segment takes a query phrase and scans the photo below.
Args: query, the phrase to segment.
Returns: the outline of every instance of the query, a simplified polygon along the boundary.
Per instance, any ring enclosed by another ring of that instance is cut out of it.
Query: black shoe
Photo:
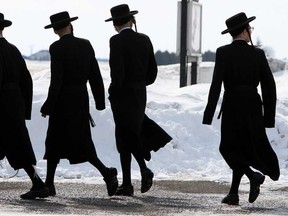
[[[104,177],[104,181],[105,181],[108,193],[109,196],[113,196],[115,193],[118,187],[117,170],[116,168],[108,168],[108,170],[106,176]]]
[[[153,179],[154,175],[152,171],[150,169],[146,168],[145,170],[141,172],[142,177],[141,182],[141,193],[144,193],[148,191],[151,187],[153,183]]]
[[[115,193],[115,195],[122,196],[131,196],[131,198],[134,194],[134,189],[132,185],[130,186],[122,186],[122,185],[118,187]]]
[[[253,203],[257,198],[260,192],[260,185],[263,184],[264,180],[265,180],[265,176],[258,172],[255,172],[253,175],[252,179],[250,181],[250,186],[249,199],[248,199],[250,203]]]
[[[226,195],[222,200],[221,203],[224,203],[230,205],[239,205],[239,198],[238,194],[230,194]]]
[[[45,187],[35,190],[34,188],[32,191],[32,189],[28,192],[19,196],[23,199],[27,199],[32,200],[36,198],[45,198],[49,196],[49,190],[45,185]]]
[[[56,194],[56,190],[54,185],[46,185],[47,188],[48,186],[49,192],[49,196],[55,196]]]

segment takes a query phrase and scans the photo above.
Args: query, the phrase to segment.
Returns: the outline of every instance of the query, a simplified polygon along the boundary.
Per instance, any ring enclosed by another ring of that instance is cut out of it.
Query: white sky
[[[58,39],[52,30],[45,30],[44,26],[50,24],[50,15],[64,10],[68,11],[71,17],[78,15],[79,19],[73,22],[76,36],[83,37],[91,41],[98,58],[107,58],[109,55],[109,39],[115,32],[111,22],[106,23],[104,20],[110,17],[110,8],[118,4],[127,3],[131,10],[138,10],[139,12],[136,16],[138,31],[145,33],[150,37],[154,45],[155,51],[159,50],[163,51],[176,52],[177,0],[71,0],[0,0],[1,4],[1,12],[5,14],[5,18],[13,21],[13,25],[4,31],[4,35],[9,41],[17,46],[23,54],[29,55],[42,49],[48,49],[50,44],[54,41]],[[203,12],[202,51],[210,50],[215,51],[217,47],[230,42],[230,35],[221,35],[221,31],[226,30],[225,20],[229,17],[239,12],[246,12],[247,16],[256,16],[256,20],[251,23],[251,26],[255,27],[252,37],[255,42],[259,38],[263,45],[271,47],[274,51],[275,57],[280,58],[288,57],[288,49],[285,42],[288,29],[285,24],[288,20],[288,0],[282,0],[273,1],[263,0],[243,0],[239,1],[229,0],[200,0],[203,6]]]

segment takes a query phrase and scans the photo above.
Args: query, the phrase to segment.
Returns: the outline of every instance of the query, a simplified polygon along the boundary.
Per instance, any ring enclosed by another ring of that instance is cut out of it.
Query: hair
[[[60,24],[54,26],[53,29],[55,30],[59,30],[64,28],[68,26],[70,23],[69,21],[65,22],[64,22]]]
[[[229,32],[230,33],[232,37],[236,37],[237,36],[245,29],[247,29],[248,25],[249,24],[245,25],[236,29]]]
[[[0,26],[0,31],[3,31],[4,29],[4,27],[2,26]]]
[[[57,29],[53,28],[55,33],[59,35],[61,35],[66,34],[68,30],[67,29],[67,28],[69,25],[70,24],[66,25],[65,26],[60,28],[61,29]],[[70,22],[71,28],[71,34],[73,34],[73,27],[71,23]]]
[[[249,25],[247,25],[246,28],[246,30],[248,34],[250,41],[251,44],[254,49],[255,47],[252,41],[251,33],[249,29]]]
[[[129,17],[125,17],[120,19],[113,20],[113,25],[116,26],[121,26],[125,24],[129,21],[135,17],[133,16],[127,16]]]

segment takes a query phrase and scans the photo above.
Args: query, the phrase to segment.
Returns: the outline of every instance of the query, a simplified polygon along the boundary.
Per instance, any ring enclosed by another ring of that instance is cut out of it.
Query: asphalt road
[[[135,193],[134,197],[108,196],[104,184],[64,183],[56,183],[57,196],[44,199],[32,200],[24,200],[20,199],[19,195],[28,191],[31,183],[27,182],[15,182],[0,180],[0,216],[7,215],[93,215],[141,215],[145,216],[188,215],[269,215],[288,215],[288,188],[282,187],[275,189],[266,188],[261,190],[261,194],[253,204],[248,203],[248,199],[249,185],[246,185],[246,189],[240,191],[240,206],[229,206],[221,203],[221,199],[225,196],[229,189],[229,185],[205,181],[155,181],[150,191],[144,194],[140,194],[140,181],[134,182],[134,189]]]

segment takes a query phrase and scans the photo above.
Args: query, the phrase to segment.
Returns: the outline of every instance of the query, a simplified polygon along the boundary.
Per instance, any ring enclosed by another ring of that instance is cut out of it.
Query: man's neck
[[[123,30],[125,29],[132,28],[131,22],[130,21],[126,23],[124,25],[118,26],[117,25],[117,29],[116,27],[118,33],[119,33]]]
[[[71,34],[71,32],[65,32],[67,33],[58,34],[60,38],[66,35]]]
[[[244,38],[240,37],[236,38],[233,38],[233,41],[240,40],[246,41]]]
[[[121,28],[118,32],[118,33],[122,32],[122,31],[127,29],[131,29],[131,27],[123,27],[125,28]]]
[[[63,28],[56,31],[55,32],[60,38],[64,36],[65,35],[73,33],[72,32],[70,26],[67,26]]]
[[[3,34],[1,30],[0,33],[0,38],[3,38]]]

